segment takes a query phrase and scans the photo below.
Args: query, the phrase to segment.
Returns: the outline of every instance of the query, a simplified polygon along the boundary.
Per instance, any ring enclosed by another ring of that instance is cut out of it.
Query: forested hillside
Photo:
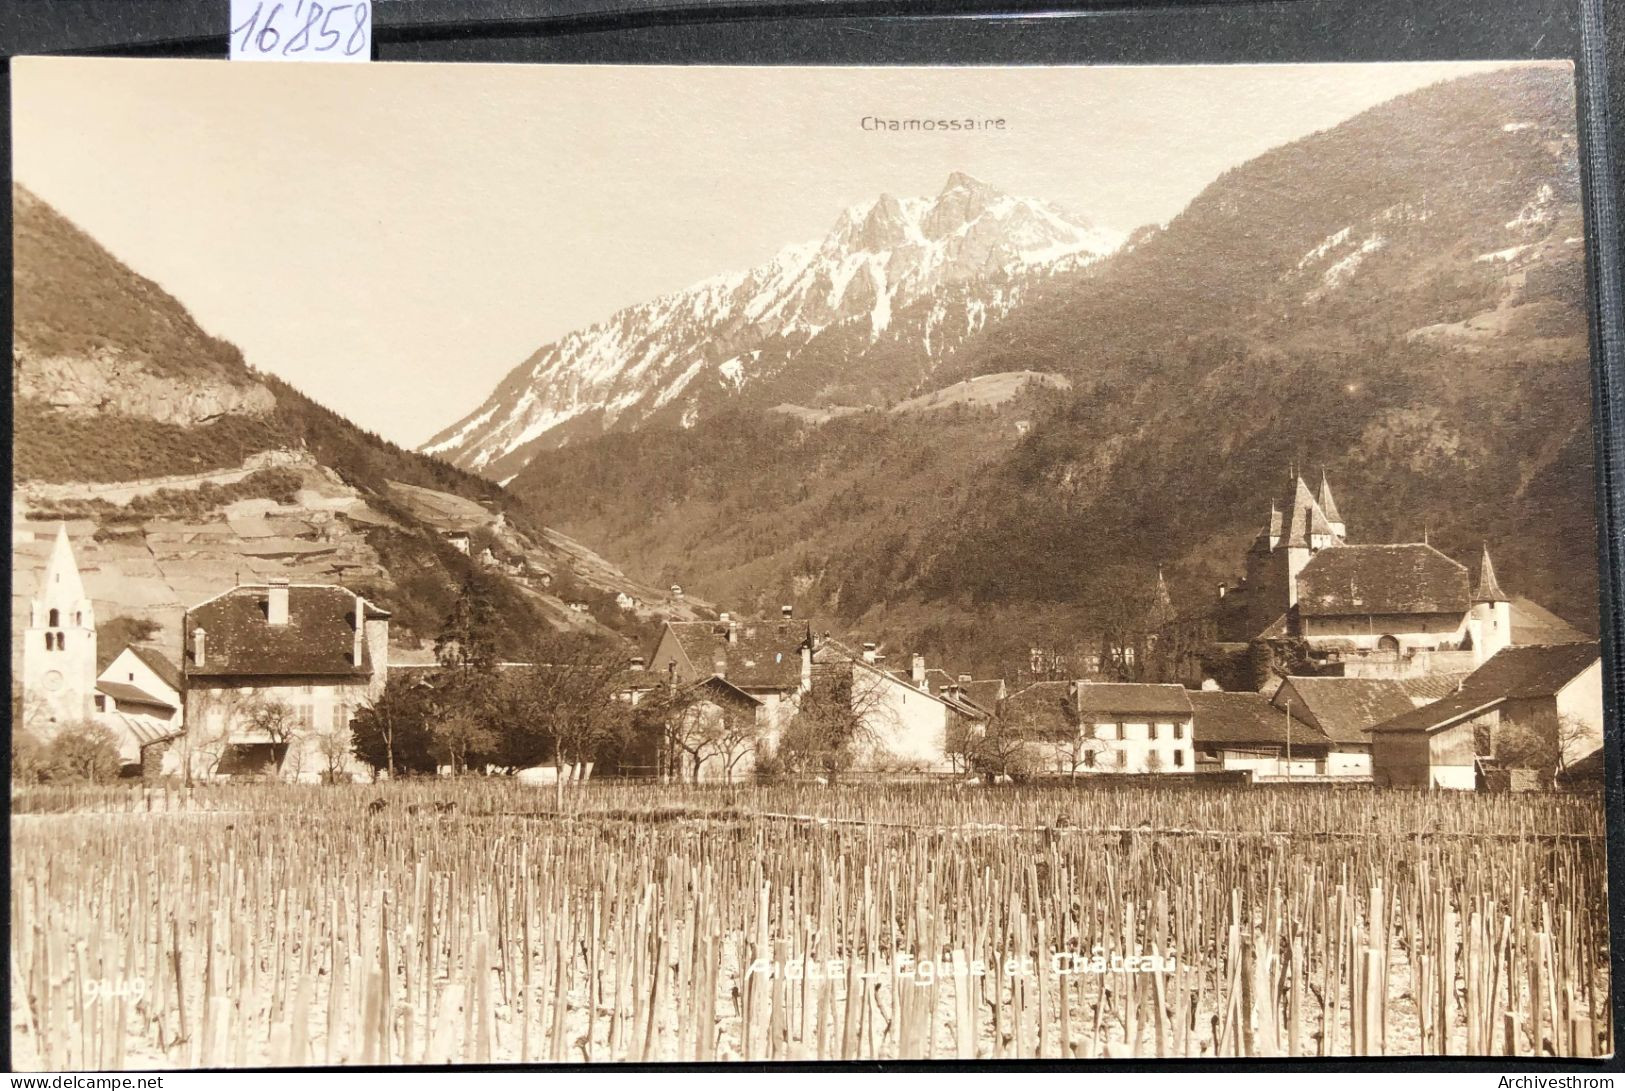
[[[687,584],[720,598],[795,596],[807,606],[878,630],[935,616],[993,618],[1013,606],[1060,611],[1082,627],[1126,564],[1151,577],[1160,562],[1185,607],[1206,602],[1219,579],[1231,579],[1290,469],[1330,471],[1353,541],[1428,540],[1466,561],[1487,541],[1504,583],[1587,629],[1595,629],[1596,560],[1584,274],[1570,70],[1556,65],[1475,75],[1412,93],[1226,172],[1165,227],[1140,231],[1120,253],[1080,271],[1049,277],[1003,319],[963,344],[938,376],[1029,370],[1069,375],[1074,384],[979,424],[927,413],[902,421],[873,414],[812,425],[747,414],[578,442],[540,457],[511,484],[555,523],[651,578],[681,568]]]

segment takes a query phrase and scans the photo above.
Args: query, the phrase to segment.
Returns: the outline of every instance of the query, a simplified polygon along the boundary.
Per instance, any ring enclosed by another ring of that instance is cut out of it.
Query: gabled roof
[[[1530,699],[1554,696],[1599,659],[1599,644],[1594,641],[1553,645],[1517,646],[1504,648],[1462,682],[1462,692],[1504,696],[1511,699]]]
[[[793,690],[799,687],[801,678],[801,648],[809,636],[809,625],[802,621],[758,621],[736,620],[734,624],[735,641],[728,641],[729,625],[720,621],[668,622],[666,626],[699,676],[722,675],[732,684],[748,689]]]
[[[1031,734],[1046,735],[1064,735],[1077,733],[1077,726],[1068,711],[1073,683],[1065,681],[1043,681],[1032,683],[1013,693],[1000,704],[1000,716],[1005,723],[1018,726]]]
[[[1510,601],[1511,642],[1515,645],[1561,644],[1586,642],[1590,637],[1557,615],[1526,598],[1514,597]]]
[[[714,675],[696,683],[691,687],[691,691],[702,690],[738,704],[753,706],[762,705],[762,700],[740,688],[722,676]]]
[[[1155,715],[1162,714],[1187,717],[1191,714],[1191,706],[1186,688],[1176,684],[1116,683],[1080,682],[1077,686],[1076,702],[1080,714],[1086,718],[1092,715]]]
[[[125,649],[133,654],[169,686],[178,692],[184,687],[179,667],[158,649],[148,645],[128,644]]]
[[[1288,745],[1287,714],[1262,695],[1254,692],[1198,691],[1187,694],[1192,710],[1192,738],[1198,744]],[[1290,741],[1293,746],[1326,747],[1330,741],[1323,731],[1293,712]]]
[[[1369,744],[1371,727],[1414,708],[1415,704],[1398,680],[1385,679],[1301,676],[1290,676],[1276,690],[1270,702],[1277,708],[1284,709],[1287,698],[1296,695],[1293,711],[1316,725],[1335,743]]]
[[[176,706],[165,698],[154,695],[139,687],[125,682],[99,681],[95,684],[97,691],[113,698],[118,705],[136,704],[174,711]]]
[[[1442,699],[1455,694],[1464,680],[1468,677],[1468,672],[1456,672],[1421,675],[1397,679],[1398,683],[1415,704],[1419,705]]]
[[[1005,684],[1002,679],[989,679],[985,680],[974,680],[963,684],[962,692],[970,702],[985,712],[991,712],[997,709]]]
[[[1297,578],[1297,609],[1302,617],[1353,616],[1393,614],[1464,614],[1472,604],[1467,569],[1427,543],[1381,545],[1334,545],[1317,552],[1306,564]]]
[[[1595,641],[1570,644],[1515,647],[1505,648],[1463,680],[1458,692],[1441,700],[1397,715],[1374,726],[1373,731],[1435,731],[1492,709],[1509,700],[1527,700],[1553,697],[1599,660],[1599,646]]]
[[[370,650],[363,641],[361,666],[352,664],[357,594],[336,585],[295,584],[289,587],[289,619],[285,624],[273,625],[267,621],[268,585],[238,586],[188,611],[184,637],[186,673],[190,677],[249,676],[349,676],[371,673]],[[364,620],[388,618],[389,614],[361,598]],[[203,663],[197,663],[195,629],[202,628],[206,634]]]

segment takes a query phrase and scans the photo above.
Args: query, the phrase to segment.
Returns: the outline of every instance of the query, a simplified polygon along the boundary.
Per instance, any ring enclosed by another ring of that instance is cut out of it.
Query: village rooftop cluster
[[[1317,494],[1295,473],[1242,560],[1247,575],[1204,609],[1178,611],[1159,571],[1141,623],[1108,638],[1076,670],[1035,648],[1030,669],[1017,679],[973,677],[915,655],[889,656],[873,642],[842,640],[785,606],[778,617],[667,621],[654,648],[574,689],[576,703],[636,728],[569,734],[561,723],[578,715],[554,677],[580,671],[566,662],[483,663],[492,675],[529,678],[555,702],[530,705],[533,732],[558,734],[547,761],[534,748],[516,772],[522,779],[560,781],[607,774],[703,782],[740,782],[771,776],[1011,780],[1094,777],[1214,778],[1210,783],[1329,782],[1469,790],[1581,783],[1601,776],[1602,704],[1599,647],[1546,610],[1502,590],[1486,547],[1474,572],[1428,543],[1355,543],[1324,475]],[[391,662],[390,612],[343,586],[274,580],[231,587],[186,609],[180,655],[138,642],[122,648],[98,671],[97,622],[66,527],[59,527],[30,609],[21,666],[22,727],[47,740],[69,726],[93,723],[112,732],[126,776],[194,780],[249,775],[312,781],[366,779],[408,771],[392,748],[361,745],[359,723],[376,732],[415,691],[428,717],[457,717],[446,677],[470,669],[472,634],[445,643],[437,666]],[[441,746],[433,770],[486,769],[479,736]]]

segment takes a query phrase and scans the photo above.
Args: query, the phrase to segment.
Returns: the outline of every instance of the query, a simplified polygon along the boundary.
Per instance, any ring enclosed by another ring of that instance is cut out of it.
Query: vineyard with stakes
[[[1397,1055],[1595,1056],[1611,1053],[1605,829],[1599,796],[1525,793],[1488,795],[1290,788],[775,786],[723,789],[604,784],[570,791],[560,814],[552,796],[507,781],[477,779],[326,788],[244,783],[182,791],[36,787],[13,791],[11,1009],[14,1065],[45,1070],[309,1065],[936,1058],[1199,1058]]]

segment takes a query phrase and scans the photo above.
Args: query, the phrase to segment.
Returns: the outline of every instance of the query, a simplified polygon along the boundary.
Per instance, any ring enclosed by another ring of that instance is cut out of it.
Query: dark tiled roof
[[[1064,681],[1034,682],[1009,696],[1000,706],[1000,717],[1008,725],[1025,734],[1046,735],[1065,735],[1075,733],[1077,728],[1067,710],[1071,697],[1072,683]]]
[[[716,676],[712,676],[694,684],[692,691],[702,691],[713,700],[727,701],[737,705],[748,706],[762,705],[762,701],[724,678]]]
[[[1397,679],[1398,683],[1414,703],[1429,703],[1455,694],[1459,686],[1469,675],[1464,672],[1459,673],[1440,673]]]
[[[157,649],[147,645],[131,644],[126,647],[134,654],[169,686],[177,691],[181,690],[183,686],[180,670],[167,656]]]
[[[963,689],[964,695],[969,701],[983,710],[991,712],[998,707],[1000,692],[1004,685],[1003,681],[998,679],[976,680],[964,684]]]
[[[1514,699],[1527,699],[1553,696],[1600,657],[1596,641],[1553,645],[1517,646],[1503,649],[1464,680],[1461,693],[1503,696]]]
[[[189,611],[186,624],[186,668],[188,676],[351,676],[371,672],[370,651],[363,642],[363,660],[359,668],[352,663],[356,595],[336,585],[294,585],[289,588],[289,619],[286,624],[272,625],[267,622],[268,587],[259,585],[237,587]],[[206,632],[204,663],[198,665],[193,631],[201,626]],[[390,615],[362,599],[367,619],[386,618]]]
[[[1246,744],[1287,745],[1287,715],[1259,693],[1250,692],[1200,691],[1187,694],[1192,710],[1192,737],[1197,744]],[[1309,747],[1328,745],[1329,740],[1323,732],[1294,713],[1292,717],[1291,744]]]
[[[1515,597],[1510,600],[1511,641],[1515,645],[1561,644],[1583,642],[1589,639],[1587,635],[1557,615],[1526,598]]]
[[[801,680],[801,645],[807,640],[808,626],[804,621],[757,621],[737,620],[735,624],[736,640],[730,644],[727,638],[728,626],[719,622],[669,622],[668,626],[696,671],[701,675],[722,674],[731,684],[748,689],[796,690]]]
[[[1077,702],[1079,710],[1084,716],[1105,714],[1109,715],[1164,714],[1189,717],[1191,709],[1187,691],[1178,684],[1113,683],[1085,683],[1078,684]]]
[[[97,691],[112,697],[119,704],[137,704],[173,710],[175,706],[164,698],[156,696],[132,684],[119,682],[97,681]]]
[[[1373,729],[1379,731],[1431,731],[1495,707],[1507,699],[1535,699],[1552,696],[1599,659],[1599,646],[1595,641],[1569,644],[1516,647],[1503,649],[1465,679],[1456,694],[1387,719]]]
[[[1287,681],[1305,707],[1300,709],[1333,741],[1340,743],[1368,743],[1372,726],[1414,708],[1414,703],[1398,680],[1386,679],[1292,676]],[[1285,707],[1284,685],[1276,690],[1272,703],[1278,707]],[[1294,706],[1294,714],[1301,708]]]
[[[1298,609],[1301,616],[1342,616],[1376,614],[1465,614],[1471,603],[1467,569],[1426,543],[1383,545],[1343,545],[1329,547],[1312,556],[1297,578]]]

